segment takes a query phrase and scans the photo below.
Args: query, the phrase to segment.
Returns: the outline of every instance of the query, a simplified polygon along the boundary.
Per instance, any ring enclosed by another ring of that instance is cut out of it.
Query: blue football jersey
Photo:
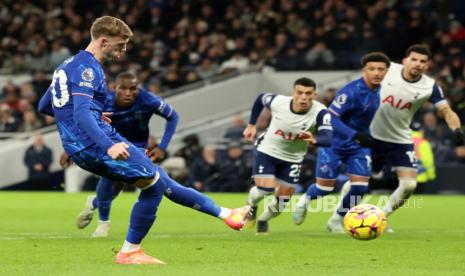
[[[340,118],[345,125],[358,132],[369,133],[369,126],[380,104],[380,85],[375,90],[371,90],[365,83],[362,77],[349,83],[339,90],[335,98],[328,109],[332,113]],[[339,150],[350,150],[360,148],[360,145],[352,139],[348,137],[346,133],[341,133],[334,131],[332,147]]]
[[[167,119],[173,114],[173,108],[159,97],[150,92],[143,89],[140,89],[133,105],[128,108],[121,108],[116,105],[116,93],[112,92],[107,94],[107,101],[104,107],[104,112],[114,112],[111,116],[112,124],[116,131],[135,145],[139,147],[146,147],[148,142],[149,132],[149,121],[153,114],[155,114]]]
[[[89,52],[81,50],[80,52],[64,61],[54,72],[52,81],[47,93],[51,93],[53,111],[60,136],[65,150],[68,154],[72,154],[81,150],[95,143],[78,124],[74,121],[73,101],[73,97],[78,96],[88,97],[92,99],[90,110],[97,123],[99,128],[109,137],[116,134],[113,127],[105,123],[102,119],[102,112],[107,96],[107,87],[104,73],[101,65],[97,59]]]

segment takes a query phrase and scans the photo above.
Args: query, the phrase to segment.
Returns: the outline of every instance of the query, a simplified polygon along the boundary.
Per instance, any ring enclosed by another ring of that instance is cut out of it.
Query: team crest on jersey
[[[347,100],[347,96],[348,95],[343,94],[339,95],[336,99],[336,102],[341,105],[345,104]]]
[[[94,74],[92,69],[90,68],[86,68],[82,73],[81,78],[82,76],[82,79],[88,82],[92,82],[90,81],[94,80]]]

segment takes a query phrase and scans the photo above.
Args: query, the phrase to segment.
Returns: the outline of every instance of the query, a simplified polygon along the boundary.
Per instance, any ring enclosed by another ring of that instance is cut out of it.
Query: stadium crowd
[[[50,82],[51,71],[65,59],[85,47],[89,40],[89,24],[98,16],[109,14],[123,19],[134,31],[135,36],[129,46],[127,54],[122,60],[106,65],[108,80],[127,69],[137,72],[139,80],[145,87],[162,96],[172,89],[232,71],[244,72],[261,70],[267,68],[280,71],[291,70],[347,70],[360,68],[359,60],[362,55],[371,51],[383,51],[393,60],[399,62],[408,46],[415,43],[429,44],[433,53],[429,74],[437,79],[452,107],[465,123],[465,14],[454,0],[436,1],[356,0],[269,0],[193,1],[133,0],[98,1],[86,0],[48,1],[4,0],[0,6],[0,74],[31,74],[33,80],[18,86],[10,81],[0,89],[0,132],[27,132],[53,123],[53,119],[39,115],[36,111],[37,102],[46,90]],[[443,162],[465,162],[465,149],[454,150],[451,146],[451,134],[442,120],[438,118],[431,105],[426,105],[415,119],[422,124],[425,137],[431,141],[439,164]]]

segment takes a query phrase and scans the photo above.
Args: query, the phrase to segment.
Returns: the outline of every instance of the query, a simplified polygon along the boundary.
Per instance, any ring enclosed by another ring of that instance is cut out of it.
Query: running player
[[[262,215],[258,218],[257,233],[268,233],[268,220],[278,215],[281,209],[293,193],[299,181],[301,164],[309,144],[325,147],[331,145],[332,135],[331,116],[327,111],[324,105],[314,100],[317,86],[313,80],[306,78],[300,78],[294,82],[292,96],[287,96],[265,93],[258,96],[252,108],[249,124],[244,131],[244,137],[251,142],[254,138],[256,133],[255,123],[264,106],[271,110],[272,119],[267,130],[255,142],[253,177],[256,185],[249,190],[248,204],[253,208],[248,220],[250,226],[255,224],[258,203],[266,196],[275,193],[275,200],[266,206]]]
[[[300,225],[305,219],[309,202],[314,199],[331,193],[334,189],[342,164],[346,165],[351,185],[349,194],[353,197],[360,196],[366,193],[371,172],[371,153],[369,147],[373,145],[373,141],[369,135],[369,126],[380,104],[380,85],[390,66],[390,60],[384,53],[374,52],[364,55],[361,60],[362,70],[362,77],[349,83],[339,90],[328,110],[332,113],[332,120],[335,131],[332,146],[328,148],[319,148],[318,154],[316,175],[317,179],[316,184],[310,185],[306,192],[300,199],[296,205],[294,215],[294,224]],[[328,229],[335,230],[333,225],[328,225]]]
[[[439,115],[444,118],[449,127],[454,133],[454,142],[456,146],[464,145],[464,135],[459,118],[455,112],[451,109],[440,88],[433,79],[424,74],[428,67],[428,63],[432,55],[428,47],[421,45],[414,45],[409,47],[403,60],[403,64],[392,63],[381,87],[381,104],[370,125],[370,131],[375,143],[372,149],[372,162],[373,177],[381,177],[383,165],[388,162],[396,171],[399,182],[397,189],[392,193],[383,209],[388,216],[398,208],[402,206],[414,191],[417,184],[417,163],[410,126],[413,117],[417,110],[427,101],[431,102],[436,108]],[[342,218],[347,211],[347,205],[344,211],[333,214],[329,222],[331,224],[341,224]],[[349,201],[350,194],[343,197],[342,203]],[[392,227],[385,230],[392,232]]]

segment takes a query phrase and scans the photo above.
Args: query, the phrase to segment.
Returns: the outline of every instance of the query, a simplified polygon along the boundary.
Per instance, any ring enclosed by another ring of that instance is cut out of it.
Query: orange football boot
[[[117,254],[115,262],[117,264],[166,264],[166,263],[162,261],[150,256],[146,254],[145,254],[143,250],[139,248],[135,250],[127,252],[121,252],[121,251]]]
[[[232,229],[240,231],[243,227],[246,221],[246,219],[251,210],[251,206],[244,206],[244,207],[233,209],[231,210],[231,214],[226,218],[224,220],[225,224],[227,224]]]

